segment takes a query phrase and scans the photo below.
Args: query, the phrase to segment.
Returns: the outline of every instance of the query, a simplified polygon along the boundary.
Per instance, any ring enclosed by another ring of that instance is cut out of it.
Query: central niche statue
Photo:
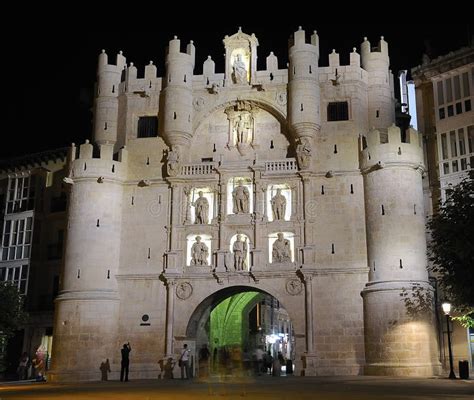
[[[207,266],[208,264],[208,260],[207,262],[209,251],[209,250],[206,244],[202,242],[201,243],[201,238],[200,236],[196,236],[195,240],[197,241],[192,245],[191,252],[191,265],[198,265]]]
[[[285,196],[281,194],[281,189],[277,189],[277,192],[275,196],[271,199],[271,203],[273,216],[273,220],[284,220],[286,209],[286,198]]]
[[[235,270],[240,271],[242,271],[246,269],[246,259],[248,247],[247,245],[247,241],[242,241],[242,235],[237,235],[237,239],[234,243],[233,246],[234,262],[234,266]]]
[[[291,263],[291,251],[290,242],[288,239],[284,239],[284,235],[281,232],[277,234],[277,240],[273,244],[273,248],[272,255],[273,263]]]
[[[194,223],[197,224],[208,224],[209,218],[209,203],[207,199],[203,196],[203,192],[199,190],[198,195],[199,195],[198,199],[194,202],[192,204],[195,208],[195,219]]]
[[[238,187],[235,187],[232,193],[233,199],[233,214],[249,213],[249,201],[250,195],[248,189],[244,186],[242,181],[239,181]]]
[[[233,77],[234,83],[239,84],[247,83],[247,72],[245,64],[242,58],[241,54],[237,54],[233,64]]]

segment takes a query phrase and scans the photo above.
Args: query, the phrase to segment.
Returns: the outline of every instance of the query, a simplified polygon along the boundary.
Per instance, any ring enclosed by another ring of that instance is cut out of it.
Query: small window
[[[448,111],[448,117],[452,117],[454,114],[454,109],[453,105],[450,105],[447,107]]]
[[[471,111],[471,100],[467,100],[464,102],[465,106],[465,112],[467,112]]]
[[[455,106],[456,108],[456,114],[461,114],[462,112],[462,104],[463,103],[459,102],[458,103],[457,102]]]
[[[328,104],[327,109],[327,120],[330,121],[342,121],[347,120],[349,119],[348,112],[348,102],[333,102]]]
[[[154,137],[158,136],[158,118],[153,116],[148,116],[144,117],[139,117],[138,126],[138,132],[137,137],[140,138]]]
[[[439,119],[441,120],[445,118],[445,110],[444,108],[440,108],[439,111]]]

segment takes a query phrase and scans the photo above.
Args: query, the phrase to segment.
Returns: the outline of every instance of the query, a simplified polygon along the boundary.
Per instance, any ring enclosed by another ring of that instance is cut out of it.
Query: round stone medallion
[[[287,292],[291,295],[296,295],[300,294],[303,288],[303,286],[301,280],[297,278],[291,278],[293,279],[289,279],[286,283],[286,288]]]
[[[193,291],[193,289],[192,285],[188,282],[182,282],[177,284],[176,291],[176,296],[181,299],[184,300],[188,299],[191,295]]]

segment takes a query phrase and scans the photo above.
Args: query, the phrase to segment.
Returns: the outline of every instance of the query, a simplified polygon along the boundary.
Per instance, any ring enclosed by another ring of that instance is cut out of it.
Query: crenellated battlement
[[[407,132],[407,142],[402,142],[401,137],[401,132],[399,127],[392,125],[387,130],[386,134],[381,130],[374,129],[369,132],[366,137],[366,144],[361,137],[361,148],[363,148],[360,154],[360,167],[363,172],[369,172],[372,170],[380,169],[395,164],[407,164],[416,168],[420,168],[424,169],[423,160],[423,152],[421,144],[421,135],[411,127]],[[381,140],[387,137],[389,141]]]
[[[316,53],[319,59],[319,37],[316,31],[313,31],[309,44],[306,40],[306,33],[300,25],[298,29],[289,40],[289,52],[290,54],[295,51],[311,51]]]
[[[126,58],[121,50],[116,57],[116,64],[109,64],[108,60],[108,56],[104,48],[99,56],[98,63],[98,67],[97,74],[99,75],[104,72],[117,72],[121,73],[121,72],[126,66]]]
[[[377,47],[372,47],[370,42],[365,36],[361,46],[361,59],[362,67],[368,71],[371,71],[380,68],[388,68],[389,60],[388,43],[384,40],[384,36],[381,36]]]
[[[113,145],[105,144],[99,145],[99,153],[97,158],[94,154],[94,146],[88,140],[77,148],[73,143],[68,153],[68,161],[70,172],[69,177],[73,180],[80,178],[92,178],[96,179],[98,183],[103,183],[103,181],[108,179],[117,180],[122,180],[126,178],[127,171],[128,153],[126,147],[120,149],[117,160],[114,160]]]
[[[186,63],[190,63],[194,69],[195,61],[195,47],[191,39],[186,48],[186,53],[181,52],[181,42],[176,35],[172,40],[170,40],[166,57],[166,62],[168,63],[172,60]]]

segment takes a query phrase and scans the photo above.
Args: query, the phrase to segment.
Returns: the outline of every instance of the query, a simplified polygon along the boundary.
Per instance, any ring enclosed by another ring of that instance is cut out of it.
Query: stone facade
[[[307,375],[372,374],[405,375],[432,375],[438,371],[436,340],[429,321],[409,317],[399,294],[414,283],[428,288],[427,280],[422,192],[423,157],[417,132],[411,130],[408,143],[401,143],[399,129],[394,126],[393,78],[389,68],[388,46],[382,37],[375,50],[365,38],[359,55],[354,48],[348,65],[340,65],[338,53],[329,54],[329,66],[319,66],[319,38],[315,32],[307,42],[305,30],[299,29],[290,40],[288,69],[281,69],[273,52],[266,58],[266,71],[256,70],[258,38],[241,32],[225,37],[225,73],[216,73],[213,59],[205,60],[202,75],[194,75],[195,49],[191,41],[183,52],[178,38],[169,41],[164,78],[157,77],[153,63],[145,67],[144,78],[137,78],[137,69],[118,53],[116,64],[109,64],[105,51],[99,57],[94,140],[70,149],[69,162],[70,197],[65,260],[61,291],[56,303],[52,380],[95,379],[101,361],[110,358],[114,375],[119,368],[119,349],[124,341],[132,344],[131,377],[155,378],[159,373],[157,360],[176,356],[185,341],[195,353],[211,306],[232,294],[248,290],[267,293],[282,303],[294,327],[296,374]],[[158,136],[145,138],[138,128],[144,117],[158,117]],[[197,235],[205,246],[207,262],[195,262],[192,253]],[[196,212],[196,201],[205,196],[208,206],[206,224]],[[282,259],[273,255],[273,245],[280,235],[288,250]],[[286,198],[285,210],[275,216],[273,200],[278,193]],[[140,322],[145,313],[149,317],[147,325]]]

